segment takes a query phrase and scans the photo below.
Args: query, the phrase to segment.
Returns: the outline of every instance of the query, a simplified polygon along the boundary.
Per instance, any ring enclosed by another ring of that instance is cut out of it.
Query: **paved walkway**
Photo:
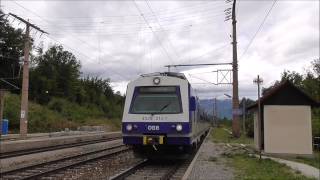
[[[286,164],[286,165],[295,170],[297,170],[301,172],[304,176],[315,178],[320,180],[320,170],[316,168],[306,164],[295,162],[278,158],[271,157],[267,156],[262,156],[263,159],[267,159],[268,158],[280,163]],[[258,155],[257,156],[258,158]]]
[[[227,166],[226,164],[226,160],[222,157],[221,158],[222,155],[228,147],[225,146],[225,144],[219,144],[211,142],[210,138],[206,138],[205,142],[203,144],[199,150],[199,155],[196,160],[192,170],[187,180],[229,180],[234,179],[233,170],[232,168]]]

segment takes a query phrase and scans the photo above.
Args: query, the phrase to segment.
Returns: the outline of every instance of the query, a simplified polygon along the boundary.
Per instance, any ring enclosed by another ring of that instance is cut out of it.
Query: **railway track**
[[[168,161],[162,160],[158,161],[146,159],[129,168],[114,176],[109,179],[112,180],[139,180],[144,179],[155,180],[177,180],[186,179],[190,172],[198,155],[199,155],[199,150],[204,140],[202,140],[201,144],[195,153],[191,154],[188,158],[184,159],[172,159]],[[209,133],[205,136],[207,137]]]
[[[2,159],[14,157],[19,156],[26,155],[43,152],[56,150],[66,148],[70,148],[74,147],[81,146],[103,142],[110,141],[114,140],[121,139],[121,137],[116,137],[118,138],[106,138],[97,140],[89,141],[83,141],[83,142],[67,144],[54,146],[41,148],[36,148],[28,150],[14,151],[12,152],[0,153],[0,160]]]
[[[99,160],[99,159],[106,158],[126,152],[132,150],[126,146],[121,144],[116,146],[83,154],[73,156],[64,158],[49,162],[43,163],[22,168],[10,171],[0,173],[0,180],[15,179],[25,180],[30,179],[56,179],[53,176],[61,174],[65,171],[71,168],[78,167],[87,163]]]
[[[159,161],[154,161],[145,159],[139,163],[132,167],[110,178],[112,180],[125,180],[123,179],[130,180],[151,179],[169,180],[170,179],[181,179],[189,165],[193,157],[194,156],[190,157],[190,158],[182,160]]]

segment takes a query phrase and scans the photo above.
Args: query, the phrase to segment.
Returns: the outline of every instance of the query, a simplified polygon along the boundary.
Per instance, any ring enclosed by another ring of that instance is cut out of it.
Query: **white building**
[[[288,81],[287,81],[277,86],[272,89],[265,95],[261,99],[261,122],[258,121],[258,105],[257,103],[247,108],[254,113],[254,139],[255,147],[257,150],[261,149],[264,153],[275,154],[293,154],[310,155],[313,153],[312,146],[312,137],[311,108],[319,106],[319,103],[318,103]]]

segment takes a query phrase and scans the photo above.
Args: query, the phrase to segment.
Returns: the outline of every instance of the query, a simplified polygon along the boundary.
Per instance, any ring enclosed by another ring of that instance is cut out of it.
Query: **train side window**
[[[196,109],[196,105],[197,107],[196,102],[196,100],[194,96],[191,96],[190,99],[190,106],[189,110],[191,111],[195,111]]]

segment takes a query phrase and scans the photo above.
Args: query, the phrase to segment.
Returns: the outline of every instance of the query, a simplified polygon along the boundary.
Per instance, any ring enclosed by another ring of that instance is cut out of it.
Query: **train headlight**
[[[127,124],[126,127],[126,129],[127,131],[131,131],[133,127],[131,124]]]
[[[158,77],[156,77],[153,79],[153,83],[157,85],[160,84],[160,78]]]
[[[177,124],[176,127],[176,129],[178,132],[182,131],[183,128],[181,124]]]

